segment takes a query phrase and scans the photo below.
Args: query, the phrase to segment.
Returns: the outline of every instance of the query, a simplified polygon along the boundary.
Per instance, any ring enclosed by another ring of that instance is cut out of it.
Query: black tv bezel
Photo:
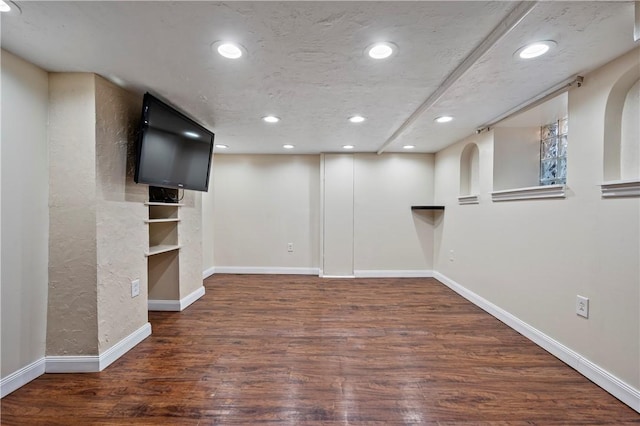
[[[143,101],[142,111],[136,147],[136,162],[134,180],[136,183],[165,188],[182,189],[204,192],[208,192],[212,161],[215,134],[179,110],[158,98],[148,92],[144,94]],[[187,186],[177,182],[166,183],[144,180],[140,180],[140,172],[142,149],[144,142],[145,135],[149,127],[148,122],[148,114],[150,102],[154,102],[171,113],[189,122],[206,134],[210,135],[210,142],[206,181],[204,188],[200,187],[196,188]]]

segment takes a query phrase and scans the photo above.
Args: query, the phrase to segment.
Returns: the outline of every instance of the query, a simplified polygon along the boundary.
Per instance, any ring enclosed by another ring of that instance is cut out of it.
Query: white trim
[[[183,310],[189,306],[205,294],[205,290],[204,286],[200,286],[200,287],[188,295],[183,298],[179,300],[148,300],[148,310],[153,311],[168,311],[179,312]]]
[[[103,370],[149,336],[152,334],[151,324],[147,322],[147,323],[100,354],[99,359],[99,371]]]
[[[196,301],[200,298],[205,295],[205,290],[204,286],[200,286],[200,287],[191,293],[180,300],[180,311],[184,310],[185,309]]]
[[[246,267],[224,266],[219,267],[215,266],[215,274],[280,274],[303,275],[319,275],[319,268],[288,267]]]
[[[151,334],[151,323],[147,323],[99,355],[77,356],[46,356],[45,373],[73,373],[98,372],[103,370]]]
[[[477,195],[467,195],[463,196],[459,196],[458,199],[458,203],[461,205],[479,204],[479,196]]]
[[[553,199],[566,198],[565,190],[567,185],[561,184],[557,185],[548,185],[495,191],[491,193],[492,201],[496,202],[501,201],[525,200],[532,199]]]
[[[434,277],[448,287],[463,297],[484,310],[555,356],[620,400],[636,411],[640,413],[640,390],[636,389],[564,345],[525,322],[440,273],[435,271]]]
[[[156,300],[148,299],[148,311],[172,311],[179,312],[181,311],[180,306],[180,300]]]
[[[320,278],[337,279],[352,279],[356,278],[355,275],[319,275]]]
[[[206,269],[203,271],[203,280],[215,274],[216,273],[216,269],[215,267],[211,267]]]
[[[45,358],[43,357],[8,375],[7,377],[0,379],[0,398],[2,398],[45,373]]]
[[[430,278],[433,277],[433,270],[355,270],[354,274],[356,278],[401,278],[424,277]]]
[[[601,192],[603,198],[628,197],[640,197],[640,179],[635,179],[633,180],[625,180],[611,181],[605,182],[601,184]]]

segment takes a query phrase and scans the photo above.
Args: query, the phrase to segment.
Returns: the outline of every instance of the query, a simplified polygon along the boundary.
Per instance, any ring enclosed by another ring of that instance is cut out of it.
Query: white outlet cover
[[[585,318],[589,318],[589,298],[578,295],[576,298],[576,314]]]
[[[131,282],[131,297],[133,298],[139,295],[140,291],[140,281],[141,280],[137,279]]]

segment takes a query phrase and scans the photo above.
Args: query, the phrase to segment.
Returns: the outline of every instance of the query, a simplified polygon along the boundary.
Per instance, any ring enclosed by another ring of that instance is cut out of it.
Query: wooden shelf
[[[445,206],[427,205],[425,206],[411,206],[411,210],[437,210],[441,211],[445,210]]]
[[[156,245],[158,246],[153,246],[149,247],[149,251],[145,254],[147,257],[159,254],[176,250],[180,249],[182,247],[179,245]]]
[[[161,223],[174,222],[178,222],[181,220],[178,218],[165,218],[163,219],[151,219],[145,220],[145,223]]]

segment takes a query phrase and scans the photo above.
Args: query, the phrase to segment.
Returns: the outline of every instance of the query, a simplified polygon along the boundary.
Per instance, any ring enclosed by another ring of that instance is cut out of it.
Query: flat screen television
[[[207,191],[213,150],[214,134],[179,111],[156,98],[147,92],[143,100],[143,108],[137,148],[137,159],[134,179],[136,183],[141,183],[164,188],[186,189],[200,191]]]

